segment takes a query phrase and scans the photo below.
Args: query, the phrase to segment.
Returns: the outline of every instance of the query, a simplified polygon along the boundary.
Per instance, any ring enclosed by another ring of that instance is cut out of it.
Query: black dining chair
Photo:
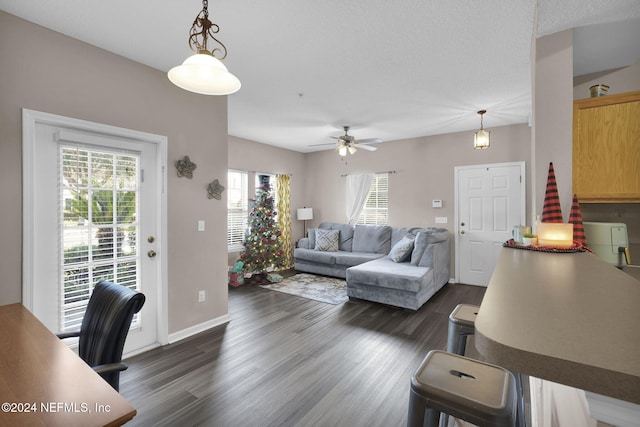
[[[144,294],[137,292],[126,287],[106,281],[100,281],[95,287],[89,300],[80,331],[67,332],[56,334],[61,339],[79,336],[79,356],[118,392],[120,372],[127,369],[128,365],[121,362],[123,349],[125,342],[134,314],[140,311],[145,301]]]

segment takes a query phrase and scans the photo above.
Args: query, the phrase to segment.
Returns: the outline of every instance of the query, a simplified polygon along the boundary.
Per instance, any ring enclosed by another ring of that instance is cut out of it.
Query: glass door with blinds
[[[139,266],[139,186],[140,154],[111,152],[103,149],[80,148],[76,145],[59,144],[58,200],[61,220],[58,252],[60,256],[60,297],[59,330],[63,331],[79,329],[93,286],[100,280],[107,280],[130,288],[137,291],[141,290]],[[140,314],[137,313],[132,323],[133,328],[140,326]]]
[[[93,287],[101,280],[107,280],[144,293],[146,298],[143,308],[135,317],[125,345],[125,354],[143,351],[166,340],[158,330],[166,330],[166,315],[159,308],[167,287],[161,286],[166,259],[163,249],[164,233],[161,225],[166,203],[164,192],[163,152],[166,148],[166,137],[149,134],[25,110],[22,120],[26,123],[23,145],[25,154],[24,175],[24,234],[23,303],[53,332],[79,330]]]

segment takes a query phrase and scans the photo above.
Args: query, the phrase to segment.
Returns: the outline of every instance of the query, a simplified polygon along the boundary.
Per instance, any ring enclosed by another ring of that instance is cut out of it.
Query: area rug
[[[267,285],[261,285],[260,287],[267,289],[298,296],[318,301],[335,305],[343,303],[348,300],[346,289],[346,282],[340,279],[303,273],[300,273],[285,279],[281,282]]]

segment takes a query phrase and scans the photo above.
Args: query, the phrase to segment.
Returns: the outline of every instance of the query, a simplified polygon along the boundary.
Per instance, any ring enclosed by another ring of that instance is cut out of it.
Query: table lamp
[[[313,218],[313,209],[304,207],[302,208],[297,209],[297,220],[303,220],[304,222],[304,236],[306,237],[307,234],[306,223],[307,220],[312,220]]]

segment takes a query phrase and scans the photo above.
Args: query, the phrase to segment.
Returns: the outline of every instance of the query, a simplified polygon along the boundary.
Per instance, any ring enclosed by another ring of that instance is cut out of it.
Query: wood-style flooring
[[[234,427],[261,426],[406,426],[410,378],[428,351],[446,348],[448,316],[457,304],[464,303],[480,305],[485,288],[448,283],[418,311],[414,312],[363,301],[350,301],[337,306],[250,286],[229,289],[229,323],[173,344],[128,359],[129,369],[121,374],[121,394],[136,407],[138,414],[129,425],[206,426]],[[470,341],[467,354],[473,355],[474,347]]]

